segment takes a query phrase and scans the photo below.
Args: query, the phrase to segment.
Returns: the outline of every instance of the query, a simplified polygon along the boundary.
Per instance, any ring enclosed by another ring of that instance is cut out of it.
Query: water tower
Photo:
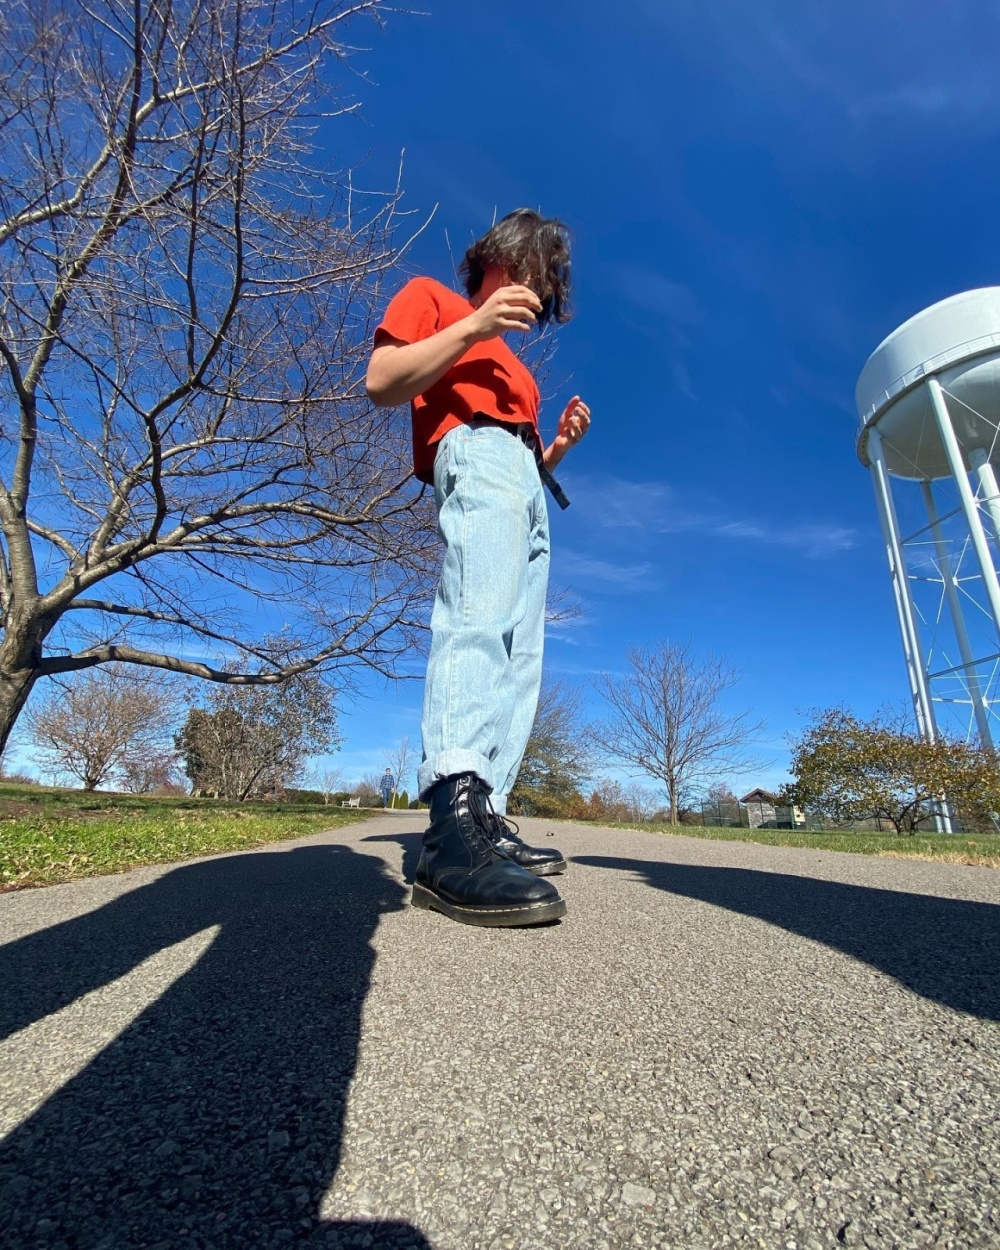
[[[857,383],[856,400],[861,426],[856,449],[871,472],[884,536],[909,681],[920,734],[932,740],[942,731],[979,739],[984,745],[1000,744],[1000,498],[996,473],[1000,460],[1000,286],[958,294],[918,313],[887,337],[868,360]]]

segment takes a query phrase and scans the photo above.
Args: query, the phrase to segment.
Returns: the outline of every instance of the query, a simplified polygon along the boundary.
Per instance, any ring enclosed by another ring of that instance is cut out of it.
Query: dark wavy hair
[[[551,320],[561,324],[569,320],[572,314],[569,303],[570,285],[570,253],[568,228],[557,219],[546,219],[532,209],[520,208],[505,216],[468,249],[458,269],[470,298],[480,291],[488,266],[495,265],[505,270],[513,282],[528,286],[538,295],[543,307],[538,319],[539,328]]]

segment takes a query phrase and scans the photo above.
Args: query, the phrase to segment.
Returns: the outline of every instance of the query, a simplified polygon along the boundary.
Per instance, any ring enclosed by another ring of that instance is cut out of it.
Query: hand
[[[591,416],[589,407],[581,401],[580,396],[574,396],[569,402],[560,418],[557,429],[556,442],[564,441],[567,448],[574,445],[584,437],[590,425]]]
[[[560,461],[569,449],[577,444],[587,433],[591,420],[590,408],[575,395],[566,406],[560,418],[555,439],[543,455],[547,466],[551,469]]]
[[[509,285],[497,289],[470,317],[477,342],[496,337],[510,330],[526,332],[533,328],[542,309],[542,305],[537,295],[528,287],[521,285]]]

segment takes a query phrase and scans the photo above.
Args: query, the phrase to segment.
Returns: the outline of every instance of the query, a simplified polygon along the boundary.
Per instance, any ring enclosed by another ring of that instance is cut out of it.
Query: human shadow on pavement
[[[371,938],[381,914],[402,908],[403,892],[378,860],[340,846],[316,845],[280,851],[240,855],[185,865],[98,908],[0,948],[0,1029],[5,1036],[121,976],[157,952],[214,925],[219,930],[205,953],[84,1069],[0,1144],[0,1242],[6,1249],[117,1250],[124,1248],[227,1250],[285,1245],[429,1248],[421,1232],[399,1221],[333,1221],[319,1218],[319,1205],[339,1164],[345,1100],[356,1063],[362,1009],[374,960]]]
[[[370,835],[363,838],[362,842],[381,843],[393,842],[401,846],[403,853],[401,869],[404,880],[409,883],[414,882],[422,847],[422,833],[417,832]]]
[[[917,994],[951,1008],[990,1020],[1000,1020],[1000,966],[995,955],[1000,947],[1000,905],[908,893],[778,873],[728,867],[712,867],[583,854],[571,858],[577,864],[640,874],[650,886],[754,917],[839,950],[884,972]]]

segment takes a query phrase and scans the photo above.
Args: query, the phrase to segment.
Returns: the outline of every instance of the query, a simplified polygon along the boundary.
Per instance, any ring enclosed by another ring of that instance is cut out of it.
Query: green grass
[[[0,781],[0,891],[63,882],[77,878],[120,872],[141,865],[172,862],[204,855],[242,850],[351,823],[371,813],[308,804],[244,803],[185,798],[156,798],[19,785]],[[617,823],[612,827],[637,829],[651,833],[910,858],[1000,868],[1000,835],[970,835],[897,837],[889,834],[721,828]]]
[[[648,832],[718,840],[750,842],[773,846],[804,847],[829,851],[861,853],[887,857],[901,857],[1000,868],[1000,835],[916,835],[912,837],[877,833],[836,831],[830,832],[688,826],[674,826],[659,823],[642,825],[617,823],[613,827],[638,829]]]
[[[75,878],[120,872],[142,865],[170,862],[210,854],[241,850],[350,823],[369,814],[318,805],[269,803],[239,803],[193,798],[157,798],[24,786],[0,781],[0,891],[67,881]]]

